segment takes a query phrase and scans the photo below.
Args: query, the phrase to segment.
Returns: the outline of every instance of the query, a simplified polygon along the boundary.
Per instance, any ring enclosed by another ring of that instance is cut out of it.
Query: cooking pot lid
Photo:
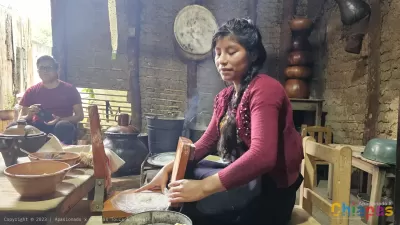
[[[106,133],[111,134],[137,134],[139,133],[138,129],[131,125],[125,126],[120,126],[116,125],[118,126],[113,126],[107,129]]]
[[[162,167],[166,165],[170,162],[174,160],[176,155],[176,152],[165,152],[163,153],[156,154],[154,155],[149,157],[147,161],[150,164],[156,166]]]
[[[21,120],[17,122],[17,124],[7,128],[3,133],[0,133],[0,136],[7,137],[29,136],[34,136],[46,134],[37,128],[31,125],[27,125],[25,121],[23,120]]]

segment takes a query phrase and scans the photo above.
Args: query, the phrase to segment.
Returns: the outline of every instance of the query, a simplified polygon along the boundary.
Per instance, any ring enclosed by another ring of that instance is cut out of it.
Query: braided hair
[[[218,152],[222,153],[223,157],[230,156],[239,157],[239,153],[236,151],[237,145],[236,114],[237,108],[245,91],[252,80],[256,77],[266,60],[267,54],[262,42],[262,37],[257,27],[248,19],[235,18],[228,21],[220,27],[214,35],[212,41],[212,49],[215,49],[218,40],[227,37],[231,37],[246,49],[249,62],[248,68],[241,80],[240,84],[240,88],[237,92],[236,97],[232,94],[230,103],[228,113],[226,123],[224,127],[221,131],[221,136],[217,148]],[[213,58],[215,61],[215,53],[213,50]]]

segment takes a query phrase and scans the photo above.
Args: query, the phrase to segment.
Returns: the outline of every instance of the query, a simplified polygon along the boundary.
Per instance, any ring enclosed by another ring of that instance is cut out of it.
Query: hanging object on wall
[[[189,5],[180,10],[175,19],[174,26],[174,33],[176,41],[176,45],[181,56],[187,59],[196,61],[205,59],[210,54],[211,50],[212,37],[218,28],[218,25],[215,18],[211,12],[206,8],[202,6],[198,5]]]
[[[368,3],[367,3],[363,0],[335,0],[339,7],[340,12],[341,16],[341,20],[343,24],[348,26],[356,23],[362,19],[370,15],[371,11],[371,9]]]
[[[289,52],[287,60],[289,66],[285,69],[284,73],[286,81],[285,84],[285,89],[287,94],[289,98],[308,99],[310,94],[309,81],[312,73],[312,69],[313,59],[311,49],[311,45],[308,39],[312,29],[313,21],[310,19],[301,17],[297,17],[289,21],[289,26],[292,32],[292,41],[291,52]]]
[[[109,23],[111,39],[112,55],[112,59],[114,60],[116,59],[118,44],[118,32],[117,19],[116,4],[116,0],[108,0],[108,7]]]

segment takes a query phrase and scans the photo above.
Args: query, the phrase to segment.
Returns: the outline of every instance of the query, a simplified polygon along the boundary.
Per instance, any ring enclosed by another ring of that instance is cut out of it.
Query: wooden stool
[[[349,147],[335,148],[315,142],[315,138],[310,137],[303,138],[304,158],[302,165],[302,173],[304,177],[304,181],[300,188],[300,197],[299,205],[296,205],[293,210],[290,225],[314,225],[321,224],[312,215],[313,205],[320,209],[323,212],[331,217],[331,225],[349,225],[349,216],[346,212],[343,216],[341,207],[343,203],[350,207],[350,190],[352,158],[352,151]],[[316,161],[317,159],[336,164],[333,168],[333,205],[313,190],[315,186],[315,179]],[[334,208],[334,212],[330,211]]]
[[[301,130],[301,134],[303,138],[307,136],[310,136],[316,139],[318,143],[324,144],[327,145],[332,143],[332,132],[330,128],[331,127],[312,126],[302,125]],[[328,173],[328,199],[332,199],[332,174],[333,170],[332,169],[333,165],[325,161],[321,160],[317,160],[315,165],[327,165],[329,166]],[[315,178],[317,182],[317,176],[316,175]],[[315,185],[318,183],[316,182],[315,181]]]

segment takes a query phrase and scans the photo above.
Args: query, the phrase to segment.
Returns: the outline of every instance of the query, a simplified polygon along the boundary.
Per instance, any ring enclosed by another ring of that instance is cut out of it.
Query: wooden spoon
[[[39,158],[33,155],[29,152],[21,148],[20,147],[20,151],[21,151],[25,153],[33,158],[37,160],[41,160]]]

